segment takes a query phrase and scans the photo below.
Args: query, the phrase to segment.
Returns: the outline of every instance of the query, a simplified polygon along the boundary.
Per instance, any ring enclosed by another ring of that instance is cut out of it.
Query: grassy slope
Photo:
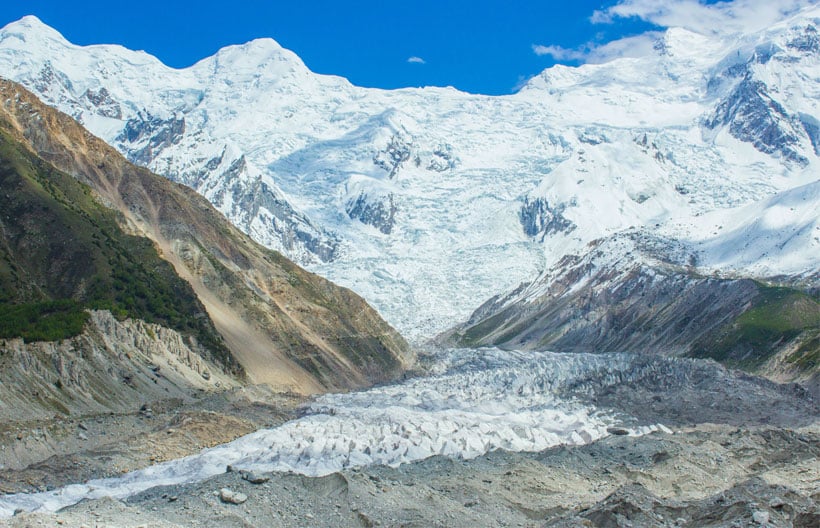
[[[210,351],[217,360],[233,370],[237,367],[209,320],[206,312],[188,283],[178,277],[171,265],[160,258],[152,242],[145,238],[127,235],[119,226],[117,213],[96,201],[90,188],[58,170],[33,154],[4,130],[0,130],[0,221],[3,225],[0,240],[0,337],[22,337],[27,340],[58,340],[79,334],[86,319],[84,308],[107,309],[120,317],[131,317],[163,325],[194,337]]]
[[[733,321],[723,327],[715,334],[693,345],[691,355],[695,357],[710,357],[734,367],[754,370],[762,365],[784,345],[798,340],[797,349],[787,359],[801,370],[809,371],[817,369],[820,352],[820,302],[815,298],[794,288],[778,287],[759,284],[759,293],[752,305]]]

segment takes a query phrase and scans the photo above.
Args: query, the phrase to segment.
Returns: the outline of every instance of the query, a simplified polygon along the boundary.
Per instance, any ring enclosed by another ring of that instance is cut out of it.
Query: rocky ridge
[[[240,381],[223,367],[205,359],[194,343],[174,330],[136,320],[119,321],[106,311],[94,311],[82,335],[58,342],[40,342],[26,343],[20,338],[2,340],[2,368],[4,382],[0,390],[0,417],[7,422],[48,419],[56,415],[89,415],[113,412],[130,412],[151,401],[177,398],[188,399],[196,391],[226,390],[240,385]]]
[[[670,241],[633,232],[598,241],[584,258],[569,256],[533,283],[522,285],[517,291],[490,300],[477,310],[466,323],[439,337],[441,341],[466,346],[500,346],[511,349],[580,352],[592,350],[599,352],[612,351],[637,352],[676,356],[711,357],[731,366],[771,376],[781,381],[801,380],[817,390],[819,373],[817,340],[820,333],[820,303],[811,282],[764,283],[741,277],[725,277],[700,274],[694,265],[695,257]]]

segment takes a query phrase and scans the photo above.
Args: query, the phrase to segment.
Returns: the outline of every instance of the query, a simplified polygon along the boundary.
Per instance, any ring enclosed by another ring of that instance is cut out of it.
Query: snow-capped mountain
[[[268,38],[228,47],[186,69],[171,69],[147,54],[113,46],[76,46],[32,16],[0,29],[0,75],[16,80],[82,123],[133,161],[196,189],[252,237],[365,296],[393,325],[413,339],[429,337],[465,318],[486,299],[539,277],[547,282],[567,255],[586,256],[591,242],[630,233],[653,234],[662,253],[686,256],[688,265],[703,272],[760,277],[786,276],[816,280],[820,251],[817,187],[820,146],[820,9],[813,8],[759,33],[728,37],[706,36],[674,27],[665,32],[650,55],[576,67],[554,66],[531,80],[518,94],[500,97],[474,95],[447,88],[384,90],[359,88],[340,78],[312,73],[297,56]],[[614,262],[631,255],[628,244],[595,244],[624,254],[601,256]]]

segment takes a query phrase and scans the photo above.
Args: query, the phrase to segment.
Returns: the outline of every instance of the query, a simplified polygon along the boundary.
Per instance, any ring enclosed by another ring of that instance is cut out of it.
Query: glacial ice
[[[288,471],[311,476],[326,475],[345,468],[376,464],[394,466],[439,455],[467,460],[497,449],[513,451],[539,451],[559,444],[580,445],[606,437],[608,427],[622,424],[624,418],[594,407],[588,402],[561,397],[562,390],[577,380],[629,370],[634,360],[626,355],[566,355],[547,353],[502,351],[497,349],[467,350],[457,349],[439,353],[432,361],[432,375],[355,393],[325,395],[311,402],[305,416],[272,429],[264,429],[185,458],[159,464],[114,478],[94,480],[42,493],[10,495],[0,498],[0,517],[11,516],[16,509],[54,511],[82,500],[104,497],[124,498],[156,486],[197,482],[226,471],[226,466],[255,472]],[[628,429],[634,436],[668,429],[658,423]]]

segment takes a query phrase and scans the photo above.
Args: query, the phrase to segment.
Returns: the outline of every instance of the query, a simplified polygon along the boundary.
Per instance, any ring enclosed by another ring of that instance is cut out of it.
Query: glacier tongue
[[[513,451],[537,451],[561,444],[581,445],[608,435],[607,427],[627,421],[634,435],[667,429],[661,425],[637,425],[629,417],[598,410],[590,402],[562,395],[592,379],[602,378],[605,383],[628,378],[634,359],[624,355],[610,356],[507,352],[495,349],[446,351],[436,357],[431,376],[357,393],[326,395],[311,403],[306,416],[273,429],[261,430],[231,442],[183,459],[163,463],[115,478],[96,480],[43,493],[10,495],[0,498],[0,516],[10,516],[16,509],[53,511],[87,498],[130,496],[155,486],[194,482],[225,472],[228,463],[237,469],[261,471],[289,471],[320,477],[345,468],[375,464],[396,466],[438,455],[469,459],[497,449]]]

